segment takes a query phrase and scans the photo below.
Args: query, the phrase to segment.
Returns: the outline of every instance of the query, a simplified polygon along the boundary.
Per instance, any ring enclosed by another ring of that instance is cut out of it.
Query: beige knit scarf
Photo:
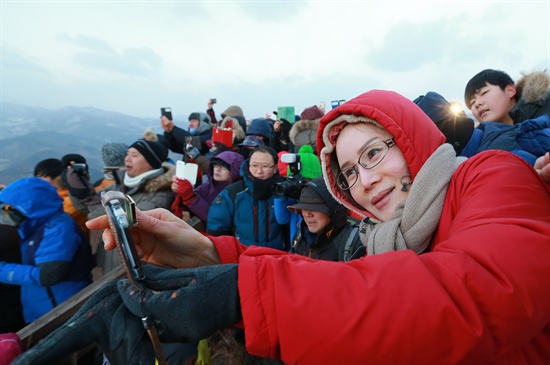
[[[439,222],[445,197],[450,180],[458,166],[467,159],[463,157],[456,157],[453,147],[449,144],[443,144],[434,152],[422,167],[411,186],[407,200],[398,205],[393,215],[387,221],[382,222],[367,218],[362,221],[360,227],[360,235],[362,243],[366,246],[368,255],[378,254],[391,251],[411,249],[417,253],[422,253],[429,245]]]

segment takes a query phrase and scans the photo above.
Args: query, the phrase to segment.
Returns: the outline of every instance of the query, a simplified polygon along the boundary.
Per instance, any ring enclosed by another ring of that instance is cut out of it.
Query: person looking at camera
[[[241,167],[241,180],[226,187],[213,201],[207,216],[207,232],[213,236],[226,235],[233,235],[247,245],[265,246],[282,250],[285,246],[285,239],[282,226],[276,221],[273,206],[273,198],[272,188],[273,184],[280,180],[277,167],[277,153],[271,148],[265,146],[256,148],[251,151],[249,159],[244,162]]]

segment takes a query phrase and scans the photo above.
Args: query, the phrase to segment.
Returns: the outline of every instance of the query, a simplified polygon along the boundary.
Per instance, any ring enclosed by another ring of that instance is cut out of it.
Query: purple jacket
[[[240,172],[240,167],[244,160],[243,156],[235,152],[229,151],[225,151],[211,158],[207,174],[209,180],[195,189],[197,197],[193,202],[188,205],[189,210],[206,224],[209,209],[214,198],[227,186],[232,183],[241,179]],[[217,160],[221,160],[230,165],[231,176],[229,181],[219,182],[213,180],[213,164]]]

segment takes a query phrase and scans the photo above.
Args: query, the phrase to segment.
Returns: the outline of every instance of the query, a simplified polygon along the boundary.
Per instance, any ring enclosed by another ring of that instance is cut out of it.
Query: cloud
[[[244,13],[250,16],[250,18],[259,20],[260,23],[266,23],[270,26],[276,25],[277,26],[285,27],[285,22],[287,22],[302,15],[301,11],[309,6],[307,2],[289,1],[275,1],[271,2],[255,1],[251,1],[247,2],[242,2],[237,5],[242,9]]]
[[[131,47],[122,49],[119,53],[105,40],[90,35],[82,34],[71,36],[66,33],[57,33],[56,39],[79,49],[83,48],[86,51],[75,51],[72,58],[75,64],[82,66],[86,72],[91,73],[95,75],[103,71],[107,71],[111,73],[129,76],[134,76],[142,78],[157,75],[162,65],[162,58],[149,47]]]
[[[115,53],[114,51],[106,41],[93,36],[83,34],[79,34],[74,37],[72,37],[65,32],[56,34],[56,39],[61,41],[66,42],[74,46],[81,47],[90,50],[105,53]]]
[[[107,71],[119,74],[129,75],[141,78],[153,76],[157,74],[162,64],[162,58],[148,47],[141,48],[129,48],[123,49],[121,55],[114,52],[104,52],[100,51],[92,52],[79,52],[75,54],[73,58],[76,63],[93,72],[102,71]]]
[[[46,68],[41,65],[39,60],[32,59],[32,56],[26,56],[13,47],[8,47],[2,46],[0,49],[0,57],[3,70],[10,70],[10,72],[19,73],[19,72],[31,74],[37,76],[46,76],[51,74]]]

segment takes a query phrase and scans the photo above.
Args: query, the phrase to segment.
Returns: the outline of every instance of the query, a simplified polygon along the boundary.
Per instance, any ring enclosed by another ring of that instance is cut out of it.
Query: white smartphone
[[[182,160],[178,160],[176,163],[176,177],[187,180],[194,186],[196,182],[197,175],[198,169],[198,165],[193,163],[186,163]]]

